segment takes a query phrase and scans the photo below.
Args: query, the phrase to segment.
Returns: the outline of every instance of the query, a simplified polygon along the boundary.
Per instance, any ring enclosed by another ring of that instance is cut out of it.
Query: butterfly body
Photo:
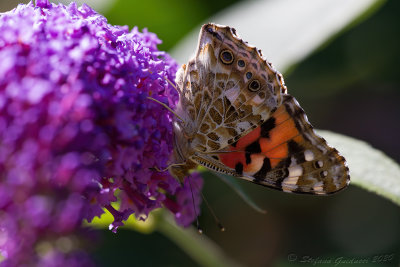
[[[315,133],[304,112],[295,99],[288,94],[281,74],[268,62],[263,58],[260,51],[244,42],[237,36],[234,28],[212,24],[206,24],[201,29],[198,47],[194,57],[177,72],[176,82],[180,97],[175,113],[182,119],[177,118],[174,122],[174,163],[169,169],[172,175],[180,179],[188,175],[189,170],[201,165],[211,170],[245,179],[252,182],[287,192],[318,194],[329,194],[345,188],[349,182],[349,173],[344,159],[335,149],[328,146],[324,140]]]

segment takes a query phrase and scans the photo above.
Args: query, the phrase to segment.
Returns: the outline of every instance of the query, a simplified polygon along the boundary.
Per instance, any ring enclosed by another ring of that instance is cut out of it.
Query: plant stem
[[[164,212],[160,216],[159,221],[157,224],[157,230],[167,237],[185,252],[197,263],[201,266],[216,266],[220,267],[227,266],[241,266],[225,255],[225,253],[212,241],[205,236],[200,234],[192,227],[190,227],[185,229],[176,225],[172,218]]]

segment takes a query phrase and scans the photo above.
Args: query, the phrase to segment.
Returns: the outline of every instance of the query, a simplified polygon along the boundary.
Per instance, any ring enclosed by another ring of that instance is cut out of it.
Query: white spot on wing
[[[299,178],[299,176],[295,177],[290,177],[290,176],[286,178],[282,181],[282,190],[285,192],[289,192],[289,193],[294,191],[299,187],[296,185]]]
[[[238,123],[237,124],[236,128],[241,129],[249,129],[251,126],[249,122],[247,121],[242,121]]]
[[[299,178],[298,176],[296,177],[288,177],[283,180],[283,183],[286,185],[296,185]]]
[[[258,96],[260,95],[256,95],[252,100],[253,104],[259,105],[260,104],[265,100],[263,99],[262,99]]]
[[[322,145],[317,145],[317,147],[324,155],[327,151],[327,149]],[[311,139],[309,140],[313,140],[313,141],[315,140]]]
[[[304,153],[305,159],[306,161],[310,161],[314,160],[314,153],[312,151],[308,150],[307,149]]]
[[[320,193],[324,193],[323,184],[323,182],[321,181],[319,182],[314,184],[313,189],[317,194]]]
[[[240,92],[240,88],[236,86],[230,89],[225,91],[225,96],[229,99],[231,103],[234,103],[237,98],[238,97]]]
[[[297,186],[293,188],[290,188],[283,186],[282,187],[283,192],[290,193],[294,191],[295,188],[296,190]]]
[[[296,189],[299,187],[296,185],[299,178],[303,173],[303,170],[301,166],[297,165],[292,165],[293,163],[293,161],[291,165],[288,169],[289,173],[288,177],[283,180],[282,185],[282,190],[285,192],[292,192]]]
[[[297,178],[303,174],[303,168],[301,166],[297,165],[296,166],[292,166],[288,168],[289,172],[288,178],[289,177],[297,177]]]

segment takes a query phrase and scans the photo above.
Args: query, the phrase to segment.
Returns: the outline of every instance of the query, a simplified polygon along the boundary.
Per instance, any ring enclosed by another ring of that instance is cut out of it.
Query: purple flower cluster
[[[153,209],[164,206],[173,212],[178,223],[187,227],[194,219],[192,195],[187,179],[182,185],[167,173],[160,173],[149,170],[154,166],[163,167],[167,165],[172,149],[172,115],[160,105],[147,99],[148,95],[174,108],[178,95],[165,79],[174,80],[177,65],[165,52],[156,50],[160,41],[153,33],[109,25],[106,19],[86,5],[78,8],[74,2],[68,6],[51,4],[46,0],[38,0],[35,7],[32,3],[20,6],[0,16],[0,261],[6,266],[32,265],[49,266],[89,266],[90,260],[81,249],[82,244],[78,242],[82,234],[81,224],[83,219],[91,220],[96,216],[102,216],[105,207],[114,215],[114,221],[110,228],[115,230],[132,214],[143,221]],[[202,186],[202,179],[194,174],[191,179],[197,211],[200,203],[199,192]],[[120,201],[119,209],[115,209],[110,203]]]

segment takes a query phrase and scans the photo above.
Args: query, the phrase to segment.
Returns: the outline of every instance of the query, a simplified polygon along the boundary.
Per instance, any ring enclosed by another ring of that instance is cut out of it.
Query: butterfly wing
[[[225,26],[219,26],[212,24],[203,25],[200,35],[198,49],[193,59],[191,60],[178,71],[176,82],[181,91],[180,106],[186,108],[178,110],[179,116],[185,116],[186,125],[182,128],[186,130],[186,135],[192,137],[191,146],[198,152],[208,153],[218,151],[237,141],[242,136],[248,133],[270,117],[270,114],[282,103],[282,96],[286,91],[282,76],[261,55],[254,47],[250,47],[235,35],[235,30]]]
[[[303,110],[292,96],[285,95],[281,106],[274,112],[270,118],[250,133],[244,136],[236,143],[229,147],[230,152],[218,154],[218,160],[230,169],[235,171],[236,175],[252,182],[287,192],[318,194],[328,194],[336,192],[346,187],[350,181],[349,170],[344,159],[337,150],[329,146],[326,141],[315,133]]]
[[[289,192],[316,194],[326,194],[337,192],[349,184],[349,173],[344,159],[335,149],[328,146],[325,140],[315,133],[304,112],[295,99],[287,94],[282,76],[261,55],[254,47],[249,46],[236,36],[234,29],[228,27],[208,24],[201,29],[198,48],[194,58],[181,68],[177,75],[176,81],[180,92],[180,100],[177,111],[180,116],[184,117],[185,125],[181,128],[186,139],[190,142],[189,146],[192,151],[188,157],[191,161],[215,171],[239,177],[269,187]]]

